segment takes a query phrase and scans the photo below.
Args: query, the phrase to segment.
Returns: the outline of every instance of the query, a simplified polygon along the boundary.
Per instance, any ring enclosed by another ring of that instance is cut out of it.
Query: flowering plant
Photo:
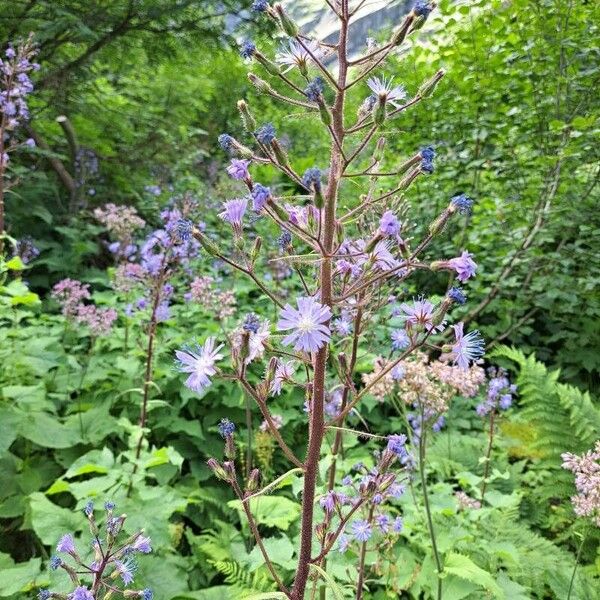
[[[390,293],[417,271],[448,270],[463,284],[476,274],[477,265],[468,251],[447,260],[428,261],[423,256],[451,219],[471,211],[472,200],[463,194],[453,197],[417,242],[405,214],[405,194],[416,179],[434,172],[435,150],[429,146],[417,151],[390,173],[382,169],[388,122],[416,104],[428,99],[445,73],[441,70],[422,83],[412,98],[390,78],[373,75],[386,58],[419,30],[435,5],[419,0],[384,46],[368,45],[362,56],[351,58],[348,51],[349,25],[365,2],[327,2],[339,23],[339,40],[331,45],[304,35],[279,2],[255,1],[252,9],[273,19],[289,39],[287,49],[273,62],[249,40],[241,45],[242,58],[255,61],[285,92],[250,72],[249,79],[259,92],[318,116],[331,141],[327,170],[313,166],[300,175],[272,123],[258,124],[246,100],[237,104],[252,147],[225,133],[219,137],[220,146],[232,157],[227,173],[246,188],[240,197],[225,201],[218,216],[231,228],[234,248],[226,251],[190,220],[183,220],[178,228],[183,239],[195,238],[209,255],[217,257],[250,278],[279,311],[274,334],[271,323],[251,313],[228,339],[232,366],[222,375],[237,381],[248,398],[255,400],[264,420],[262,428],[271,434],[296,473],[302,474],[302,516],[297,568],[291,586],[281,579],[264,544],[252,512],[252,499],[272,489],[270,484],[260,488],[260,475],[248,452],[244,487],[240,485],[236,459],[235,425],[227,419],[218,426],[225,443],[225,463],[212,458],[208,465],[238,496],[262,556],[283,597],[300,600],[304,597],[311,569],[325,577],[326,557],[335,544],[346,550],[352,538],[360,545],[357,598],[363,597],[366,545],[376,528],[383,534],[398,533],[402,522],[380,511],[385,500],[401,493],[401,480],[407,478],[418,460],[424,486],[424,447],[427,428],[436,427],[446,405],[444,394],[460,376],[437,369],[434,399],[427,394],[415,396],[415,438],[421,440],[418,459],[406,448],[407,437],[393,434],[376,454],[373,467],[357,466],[358,479],[344,477],[349,492],[339,492],[337,459],[345,435],[366,435],[345,427],[348,416],[357,414],[361,401],[398,369],[410,367],[409,357],[419,350],[439,354],[444,364],[464,373],[483,355],[483,342],[478,332],[465,333],[461,322],[453,326],[453,343],[445,339],[452,307],[467,301],[463,290],[453,286],[439,302],[421,297],[391,305],[400,324],[392,334],[392,356],[361,386],[356,377],[360,347],[390,302]],[[249,247],[247,231],[255,220],[269,220],[279,226],[283,258],[298,273],[302,292],[288,303],[256,275],[263,240],[257,235]],[[303,389],[308,420],[308,443],[303,458],[285,442],[267,404],[287,386]],[[178,368],[187,375],[186,386],[202,393],[220,373],[219,364],[225,357],[224,344],[210,336],[203,344],[177,351]],[[251,170],[259,165],[271,165],[286,176],[299,193],[287,196],[272,187],[254,180]],[[364,81],[368,91],[353,122],[346,108],[350,90],[360,90]],[[364,193],[351,209],[343,202],[351,182],[367,181]],[[321,482],[319,467],[326,438],[333,436],[327,477]],[[443,568],[433,540],[438,573],[438,599],[441,595]],[[379,182],[390,177],[399,179],[384,190]],[[322,519],[317,523],[316,502],[323,508]],[[336,61],[336,72],[328,67],[326,58]],[[257,374],[259,364],[264,364],[264,375]],[[248,427],[253,421],[248,407]]]

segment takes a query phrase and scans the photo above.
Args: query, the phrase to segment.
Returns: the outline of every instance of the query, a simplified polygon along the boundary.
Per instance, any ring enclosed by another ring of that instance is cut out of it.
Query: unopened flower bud
[[[333,119],[332,114],[329,108],[322,98],[320,98],[318,103],[320,116],[322,121],[324,125],[328,127],[332,125]]]
[[[397,170],[397,174],[402,174],[409,170],[410,168],[419,163],[422,159],[420,153],[418,153],[400,165]]]
[[[280,74],[280,70],[278,66],[259,51],[254,52],[254,58],[261,64],[270,75],[277,76]]]
[[[384,137],[382,137],[378,139],[373,155],[373,159],[378,162],[382,160],[383,158],[385,145],[386,141]]]
[[[241,116],[244,127],[247,132],[251,133],[255,130],[257,125],[255,119],[251,114],[249,110],[248,106],[245,100],[239,100],[237,105]]]
[[[289,214],[286,209],[276,202],[271,202],[270,206],[281,220],[281,221],[285,222],[289,221]]]
[[[376,125],[382,125],[386,118],[387,114],[386,105],[386,101],[384,97],[379,97],[379,98],[373,109],[373,120]]]
[[[269,387],[275,376],[276,370],[279,364],[279,359],[274,356],[270,358],[267,368],[265,380],[267,385]]]
[[[348,369],[347,355],[343,352],[338,353],[338,359],[341,369],[345,376],[349,374]]]
[[[220,479],[225,481],[229,481],[229,476],[225,470],[217,460],[211,457],[207,462],[208,466],[215,475]]]
[[[407,189],[421,172],[420,168],[415,168],[407,174],[401,181],[398,186],[399,190],[403,191]]]
[[[236,455],[236,448],[234,438],[233,436],[228,436],[225,440],[225,447],[224,451],[225,457],[231,460],[234,460]]]
[[[216,257],[220,256],[219,248],[202,232],[198,229],[194,228],[192,232],[194,237],[207,252],[209,254]]]
[[[234,462],[230,461],[225,461],[223,464],[223,468],[225,471],[227,475],[227,480],[231,480],[235,479],[235,466]]]
[[[327,531],[327,527],[325,523],[320,523],[316,525],[315,530],[315,534],[317,538],[320,542],[323,542]]]
[[[278,138],[274,138],[271,142],[271,147],[274,153],[277,160],[281,166],[289,166],[289,159],[285,151],[277,139]]]
[[[262,238],[259,236],[257,236],[252,247],[250,254],[250,259],[252,264],[254,264],[259,256],[262,244]]]
[[[274,93],[273,88],[264,80],[260,78],[253,73],[248,73],[248,79],[257,90],[262,93],[270,94]]]
[[[248,479],[246,489],[251,493],[257,490],[259,486],[260,480],[260,471],[257,467],[251,471]]]
[[[444,210],[429,226],[429,232],[431,236],[436,236],[443,232],[450,216],[450,211]]]
[[[279,19],[280,24],[283,31],[290,37],[295,38],[299,33],[298,27],[285,11],[281,3],[277,3],[273,7]]]
[[[445,69],[440,69],[431,79],[422,84],[417,92],[417,96],[424,98],[431,96],[436,87],[445,74]]]
[[[400,27],[393,32],[390,42],[391,47],[398,46],[403,43],[410,28],[415,18],[413,14],[409,13],[405,18]]]

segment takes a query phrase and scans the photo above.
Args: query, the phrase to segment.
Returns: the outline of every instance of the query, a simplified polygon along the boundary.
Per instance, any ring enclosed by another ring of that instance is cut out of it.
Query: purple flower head
[[[142,594],[141,596],[142,600],[153,600],[154,596],[153,591],[149,588],[144,588],[146,589],[142,590]]]
[[[461,322],[453,326],[455,337],[455,343],[451,346],[450,358],[462,369],[468,369],[470,363],[475,361],[482,357],[484,353],[484,342],[478,330],[472,331],[465,335],[463,333],[464,323]]]
[[[397,102],[406,99],[406,93],[405,89],[402,85],[394,86],[393,83],[393,78],[387,79],[385,77],[379,78],[374,77],[367,80],[367,84],[368,86],[379,101],[383,103],[388,102],[397,107],[398,106]]]
[[[417,0],[413,8],[413,11],[416,16],[422,16],[426,18],[428,17],[432,10],[430,3],[429,5],[429,0]]]
[[[134,551],[139,552],[146,554],[150,553],[152,551],[151,544],[151,538],[140,535],[135,541],[132,547]]]
[[[473,204],[473,200],[464,194],[460,194],[451,198],[451,206],[458,210],[462,214],[470,214],[472,209]]]
[[[242,220],[247,208],[248,198],[242,198],[240,199],[235,199],[224,202],[223,205],[224,210],[217,215],[225,221],[231,224],[235,232],[239,235],[241,235],[242,229]]]
[[[341,534],[338,539],[338,551],[341,553],[345,553],[348,549],[350,545],[351,541],[351,539],[348,535],[344,534]]]
[[[220,422],[217,427],[221,436],[225,439],[228,437],[232,436],[235,430],[235,426],[233,422],[226,418],[222,418]]]
[[[305,89],[304,92],[306,96],[310,101],[314,102],[318,102],[322,96],[324,89],[324,83],[323,79],[319,75],[311,81]]]
[[[458,287],[452,287],[448,292],[447,296],[454,302],[461,305],[466,302],[466,295],[462,289]]]
[[[320,498],[319,502],[320,506],[324,509],[327,514],[332,513],[334,510],[338,501],[336,493],[333,491],[328,491],[324,496]]]
[[[68,597],[69,600],[94,600],[94,597],[87,587],[82,586],[78,586]]]
[[[87,517],[91,517],[93,514],[94,508],[94,504],[91,500],[86,503],[86,504],[83,509],[84,513]]]
[[[421,149],[419,154],[420,154],[422,160],[425,161],[432,162],[434,159],[436,154],[434,149],[432,146],[428,146]]]
[[[191,220],[185,219],[179,219],[177,223],[176,229],[176,233],[179,240],[183,242],[187,241],[191,238],[193,229],[193,224]]]
[[[253,202],[253,210],[256,212],[260,212],[271,197],[271,192],[270,188],[263,185],[259,183],[255,183],[252,190],[251,194]]]
[[[396,365],[390,372],[391,377],[395,381],[399,381],[403,379],[405,375],[405,368],[400,365]]]
[[[283,231],[281,235],[277,238],[277,243],[281,250],[285,250],[290,246],[292,242],[292,238],[291,234],[287,231]]]
[[[432,425],[432,431],[435,433],[439,432],[444,427],[445,423],[445,418],[442,414]]]
[[[503,410],[507,410],[512,404],[512,395],[510,394],[504,394],[500,396],[499,403],[499,407]]]
[[[302,178],[302,182],[305,187],[311,191],[315,190],[319,190],[321,187],[321,178],[322,174],[320,168],[313,167],[306,170]]]
[[[406,445],[407,439],[406,435],[402,434],[395,434],[388,436],[387,450],[392,453],[401,458],[407,454]]]
[[[277,324],[278,330],[294,330],[283,339],[283,345],[294,344],[295,351],[315,352],[330,340],[331,333],[326,323],[331,319],[331,311],[329,307],[323,305],[309,297],[299,297],[297,301],[297,310],[288,304],[280,311],[280,318]]]
[[[372,530],[370,524],[365,520],[357,520],[352,523],[352,532],[355,539],[360,542],[367,542],[370,538],[372,534]]]
[[[347,486],[351,486],[353,481],[351,476],[350,475],[346,475],[342,480],[342,485]]]
[[[401,227],[401,223],[393,213],[392,211],[386,211],[382,216],[380,220],[380,225],[379,230],[383,236],[396,236],[400,233]]]
[[[156,308],[155,315],[156,321],[160,323],[169,320],[170,316],[170,309],[168,301],[162,301]]]
[[[250,177],[248,167],[251,161],[243,159],[232,159],[229,167],[226,168],[227,172],[233,179],[240,180],[249,179]]]
[[[293,361],[286,362],[279,362],[276,368],[273,380],[271,384],[270,391],[271,395],[280,395],[282,388],[284,382],[292,379],[295,371],[295,366]]]
[[[109,512],[113,511],[116,506],[116,505],[114,502],[110,501],[106,501],[104,504],[104,506],[105,510]]]
[[[380,514],[375,517],[375,522],[377,526],[382,533],[388,533],[390,526],[390,517],[384,514]]]
[[[248,313],[245,317],[241,328],[245,331],[253,333],[257,333],[260,327],[260,320],[258,316],[254,313]]]
[[[177,364],[180,372],[188,373],[190,374],[185,384],[188,388],[198,393],[200,393],[211,384],[210,376],[216,374],[215,363],[224,357],[218,352],[223,348],[223,344],[215,347],[215,339],[210,336],[202,346],[196,345],[194,349],[176,350]]]
[[[276,132],[274,126],[270,123],[266,123],[259,128],[255,133],[256,138],[261,144],[268,145],[274,140],[276,136]]]
[[[50,560],[50,567],[53,571],[58,569],[63,563],[62,559],[59,557],[55,555],[53,555]]]
[[[218,136],[218,142],[222,149],[227,152],[231,151],[234,143],[234,139],[228,134],[225,133]]]
[[[242,43],[240,50],[240,55],[245,59],[249,59],[255,54],[256,50],[256,46],[251,40],[247,40]]]
[[[48,600],[52,597],[52,593],[47,589],[40,589],[37,596],[38,600]]]
[[[134,578],[134,574],[137,569],[137,564],[130,558],[125,559],[127,560],[122,561],[118,560],[114,560],[115,569],[121,577],[122,581],[126,586],[133,582]]]
[[[405,320],[408,326],[423,326],[426,330],[430,331],[435,329],[433,322],[435,306],[427,300],[420,298],[413,301],[412,306],[404,302],[400,307],[406,317]]]
[[[407,348],[410,344],[410,339],[408,335],[404,329],[397,329],[392,332],[391,336],[392,342],[392,349],[396,351]]]
[[[70,553],[75,553],[75,549],[73,536],[70,534],[66,534],[61,537],[55,549],[59,552],[67,553],[72,554]]]
[[[333,329],[340,335],[344,336],[349,335],[352,331],[352,322],[341,318],[333,321]]]
[[[403,522],[402,518],[398,516],[399,517],[396,517],[393,523],[392,528],[394,533],[399,533],[402,531],[403,527]]]
[[[15,58],[16,56],[16,52],[12,46],[8,46],[8,47],[5,52],[5,54],[6,58],[11,59]]]
[[[476,274],[477,265],[472,258],[474,256],[467,251],[463,251],[460,256],[447,261],[449,267],[455,270],[457,274],[457,279],[463,283]]]
[[[258,12],[264,12],[269,8],[269,4],[267,0],[254,0],[254,1],[251,7],[253,11]]]

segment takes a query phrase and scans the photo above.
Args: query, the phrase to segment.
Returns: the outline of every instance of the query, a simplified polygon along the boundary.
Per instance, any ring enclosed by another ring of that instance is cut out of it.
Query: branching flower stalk
[[[453,198],[415,244],[409,226],[397,217],[407,191],[418,178],[433,173],[435,152],[430,146],[417,151],[394,170],[383,169],[386,122],[430,96],[445,73],[440,71],[422,83],[412,99],[406,100],[407,91],[391,78],[372,76],[390,54],[419,29],[435,5],[420,0],[393,33],[390,42],[376,52],[368,47],[364,56],[350,63],[348,52],[351,22],[363,2],[328,3],[339,22],[339,36],[336,44],[324,44],[303,34],[280,3],[254,0],[253,9],[272,18],[290,40],[279,60],[286,70],[263,54],[252,41],[244,41],[239,51],[244,59],[255,62],[268,81],[251,72],[248,77],[257,91],[278,101],[304,107],[320,118],[330,141],[326,180],[320,168],[312,167],[300,176],[271,123],[258,124],[246,100],[237,102],[249,146],[226,133],[219,136],[220,147],[232,157],[226,172],[244,188],[243,196],[224,202],[219,217],[232,229],[233,241],[231,250],[189,220],[182,220],[178,228],[182,239],[195,238],[206,252],[247,276],[280,312],[276,327],[285,337],[271,340],[271,323],[248,314],[239,329],[227,337],[231,360],[224,377],[238,381],[248,398],[255,400],[264,420],[260,430],[269,433],[293,468],[303,474],[299,556],[293,579],[285,582],[268,554],[250,506],[252,499],[272,490],[270,483],[260,490],[258,469],[249,472],[245,491],[238,482],[234,437],[235,425],[225,418],[218,427],[225,441],[225,463],[210,458],[208,465],[217,477],[228,483],[240,501],[267,568],[279,589],[289,600],[304,600],[311,568],[322,570],[335,543],[343,553],[356,542],[362,547],[358,599],[364,594],[366,542],[376,534],[391,539],[402,530],[402,518],[382,513],[384,503],[403,494],[398,472],[413,468],[404,435],[388,435],[386,448],[375,453],[374,467],[357,466],[357,477],[346,475],[341,482],[349,492],[339,492],[337,456],[343,445],[343,434],[364,434],[346,426],[347,418],[359,416],[361,400],[372,394],[400,364],[444,331],[450,308],[466,301],[460,288],[453,288],[437,303],[418,297],[397,307],[401,323],[394,342],[401,353],[389,361],[362,386],[356,379],[357,356],[370,326],[388,327],[389,317],[378,317],[391,293],[416,270],[447,270],[463,283],[476,274],[477,265],[469,253],[431,263],[423,255],[452,218],[471,211],[472,200],[462,194]],[[270,221],[280,228],[281,259],[299,272],[301,294],[288,305],[256,273],[263,240],[257,235],[250,246],[245,234],[248,209],[256,213],[253,223]],[[269,401],[289,386],[304,389],[308,440],[302,458],[299,448],[287,444],[279,429],[283,423],[270,410]],[[201,393],[218,373],[224,345],[211,336],[201,344],[176,352],[180,370],[188,375],[185,385]],[[441,347],[443,359],[465,370],[484,353],[479,332],[464,333],[461,324],[455,324],[454,341]],[[251,166],[271,164],[299,189],[290,196],[279,196],[252,177]],[[338,209],[340,194],[349,194],[343,182],[349,175],[354,180],[366,177],[366,192],[343,210]],[[319,464],[329,431],[333,437],[333,457],[325,482],[319,479]],[[367,92],[356,118],[347,114],[347,96],[362,88]],[[328,70],[322,55],[334,55],[336,71]],[[381,177],[399,177],[382,191],[378,186]],[[331,355],[332,337],[339,336],[340,353]],[[442,563],[431,531],[440,577]],[[425,426],[419,442],[425,444]],[[375,443],[381,436],[368,436]]]

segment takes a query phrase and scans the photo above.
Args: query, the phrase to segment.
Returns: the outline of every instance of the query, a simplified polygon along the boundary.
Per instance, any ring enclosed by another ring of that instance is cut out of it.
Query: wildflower
[[[344,336],[349,335],[352,331],[352,322],[341,318],[333,321],[333,329],[340,335]]]
[[[595,443],[595,447],[581,455],[577,455],[570,453],[562,453],[561,457],[563,461],[562,468],[569,470],[575,475],[575,486],[578,493],[570,498],[576,515],[582,517],[589,517],[596,525],[600,526],[600,440]]]
[[[372,534],[372,530],[370,524],[365,520],[355,520],[352,525],[352,532],[356,540],[360,542],[367,542],[370,538]]]
[[[464,292],[461,288],[456,287],[452,287],[448,292],[447,296],[453,301],[458,304],[464,304],[466,301],[466,296]]]
[[[252,190],[251,194],[253,202],[253,210],[259,213],[271,197],[271,189],[259,183],[255,183]]]
[[[223,417],[217,427],[221,436],[225,439],[226,438],[233,435],[235,428],[235,424],[228,419]]]
[[[395,434],[388,436],[387,450],[391,452],[400,458],[404,457],[407,453],[406,447],[407,437],[403,434]]]
[[[455,342],[451,347],[451,351],[449,357],[462,369],[468,369],[469,363],[477,360],[483,356],[484,352],[484,342],[479,332],[475,330],[465,335],[463,333],[464,324],[461,322],[453,326],[455,337]]]
[[[235,199],[224,202],[223,205],[224,210],[217,215],[225,221],[231,224],[236,234],[241,235],[242,229],[242,220],[246,210],[248,201],[247,198]]]
[[[53,555],[50,560],[50,566],[51,570],[57,570],[63,563],[62,559],[59,557],[55,555]]]
[[[302,178],[302,182],[305,187],[309,190],[320,190],[321,186],[321,178],[322,174],[320,168],[313,167],[306,170]]]
[[[109,512],[113,511],[116,506],[116,505],[114,502],[110,501],[106,501],[104,504],[104,506],[105,510]]]
[[[474,256],[467,251],[463,251],[460,257],[453,258],[446,262],[449,266],[457,272],[457,279],[463,283],[476,274],[477,264],[473,261],[472,256]]]
[[[132,547],[134,551],[141,552],[147,554],[152,551],[151,544],[151,539],[140,534],[136,539]]]
[[[307,73],[308,62],[312,59],[311,54],[318,59],[322,58],[323,52],[318,42],[314,40],[304,41],[304,46],[295,40],[290,40],[289,45],[289,50],[279,53],[276,58],[277,62],[283,65],[287,65],[291,68],[297,66],[303,73]]]
[[[282,388],[283,382],[292,380],[295,370],[295,366],[293,361],[286,362],[282,362],[278,363],[273,380],[270,387],[270,393],[273,395],[280,395]]]
[[[154,595],[151,589],[147,588],[146,587],[143,591],[142,589],[141,596],[142,600],[153,600],[154,596]]]
[[[410,339],[408,335],[404,329],[397,329],[392,332],[391,336],[392,342],[392,349],[396,351],[406,348],[410,345]]]
[[[248,166],[251,161],[242,159],[232,159],[229,167],[226,169],[228,174],[234,179],[238,180],[249,179],[250,175],[249,176]]]
[[[288,304],[282,309],[277,327],[280,330],[293,330],[293,332],[284,338],[283,345],[294,344],[295,351],[315,352],[330,340],[330,331],[326,324],[332,316],[330,308],[321,304],[310,297],[302,297],[297,300],[297,310]]]
[[[403,379],[405,374],[405,371],[402,365],[398,364],[390,371],[390,375],[393,380],[395,381],[399,381]]]
[[[394,533],[399,533],[402,531],[403,527],[403,522],[402,518],[398,516],[395,519],[392,526],[392,529]]]
[[[169,320],[170,316],[170,307],[167,301],[162,302],[156,307],[155,316],[156,321],[160,323]]]
[[[304,92],[306,96],[310,101],[314,102],[318,102],[321,97],[323,93],[324,87],[324,82],[321,77],[317,76],[311,81],[305,89]]]
[[[56,547],[56,551],[70,554],[75,553],[75,549],[73,536],[70,534],[66,534],[61,537]]]
[[[373,93],[380,101],[382,103],[390,102],[393,106],[398,106],[397,102],[406,99],[406,93],[405,88],[401,85],[393,86],[393,77],[386,81],[385,77],[379,78],[374,77],[367,80],[367,84]]]
[[[350,475],[346,475],[342,480],[342,485],[347,486],[351,486],[352,484],[352,478]]]
[[[451,206],[454,210],[458,210],[461,214],[470,214],[471,210],[472,210],[473,200],[464,194],[460,194],[451,198]]]
[[[291,245],[292,239],[291,233],[287,231],[283,231],[281,235],[277,238],[277,243],[281,250],[285,250]]]
[[[337,501],[337,497],[335,491],[328,491],[319,501],[320,506],[324,509],[326,513],[332,513],[336,507]]]
[[[234,139],[228,134],[221,134],[218,138],[218,142],[222,149],[228,152],[232,149],[234,143]]]
[[[211,384],[210,377],[216,373],[215,364],[218,360],[222,359],[223,355],[219,353],[223,345],[215,346],[215,338],[209,337],[203,346],[196,345],[195,349],[177,350],[175,354],[178,360],[178,367],[180,372],[191,373],[185,382],[185,384],[188,388],[198,393]]]
[[[245,59],[249,59],[255,54],[256,50],[256,46],[251,40],[247,40],[242,43],[240,50],[240,55]]]
[[[260,321],[258,316],[254,313],[248,313],[245,318],[242,326],[243,330],[248,332],[255,333],[257,332],[260,326]]]
[[[410,326],[422,326],[429,331],[436,329],[433,323],[434,311],[434,305],[430,302],[421,298],[414,300],[412,306],[406,303],[403,303],[400,308],[406,316],[406,323]]]
[[[84,513],[87,517],[89,517],[93,515],[94,508],[94,504],[91,500],[86,503],[86,504],[83,509]]]
[[[283,425],[283,418],[281,415],[273,414],[271,416],[271,421],[275,429],[280,430]],[[270,430],[270,424],[264,419],[259,427],[259,431],[266,432]]]
[[[52,597],[52,593],[47,589],[40,589],[38,592],[38,597],[37,595],[38,600],[48,600]]]
[[[255,133],[256,138],[261,144],[268,145],[274,140],[276,136],[276,132],[274,126],[270,123],[266,123],[258,129]]]
[[[82,586],[78,586],[73,592],[73,593],[68,596],[69,600],[94,600],[94,597],[87,587]]]
[[[264,12],[269,8],[269,4],[267,0],[254,0],[254,1],[251,7],[253,11],[258,12]]]
[[[185,219],[179,219],[177,223],[176,230],[177,236],[179,240],[184,242],[189,240],[191,238],[193,229],[193,224],[191,220]]]
[[[416,16],[421,16],[427,18],[431,12],[432,8],[428,0],[417,0],[413,8],[413,11]]]
[[[393,213],[392,211],[386,211],[382,216],[380,220],[380,225],[379,230],[383,236],[395,236],[399,234],[401,227],[401,223]]]
[[[390,525],[390,520],[389,516],[384,514],[380,514],[375,517],[375,523],[382,533],[388,533]]]
[[[137,568],[137,566],[134,561],[130,557],[124,561],[114,560],[114,563],[116,570],[120,575],[124,585],[128,585],[133,582],[134,578],[134,574]]]
[[[350,537],[344,534],[341,534],[338,539],[338,551],[341,553],[345,553],[349,547],[351,541]]]

